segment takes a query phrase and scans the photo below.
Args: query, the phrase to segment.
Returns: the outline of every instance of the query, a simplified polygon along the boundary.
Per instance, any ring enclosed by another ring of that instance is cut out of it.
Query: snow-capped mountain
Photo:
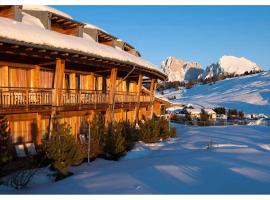
[[[238,75],[246,73],[244,72],[256,71],[260,71],[262,70],[260,66],[253,62],[243,57],[227,56],[225,55],[220,58],[218,63],[216,64],[212,64],[206,68],[204,72],[202,77],[207,78],[219,75],[227,75],[231,74]]]
[[[168,57],[164,62],[163,60],[161,67],[163,70],[168,76],[168,81],[184,81],[197,80],[199,76],[203,71],[203,70],[200,64],[196,62],[190,62],[175,58],[176,57]]]

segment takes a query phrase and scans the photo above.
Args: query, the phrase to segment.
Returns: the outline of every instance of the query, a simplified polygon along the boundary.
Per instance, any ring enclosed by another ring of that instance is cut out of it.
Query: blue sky
[[[71,15],[77,20],[94,24],[104,29],[114,35],[128,42],[141,52],[142,56],[158,66],[160,66],[162,60],[169,56],[174,56],[189,61],[196,61],[200,63],[205,67],[210,64],[217,61],[223,55],[228,55],[243,56],[255,62],[260,65],[265,69],[270,69],[270,6],[54,6],[54,7]]]

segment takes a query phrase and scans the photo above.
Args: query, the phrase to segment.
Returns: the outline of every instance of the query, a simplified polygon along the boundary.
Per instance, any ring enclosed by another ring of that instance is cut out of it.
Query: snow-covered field
[[[210,85],[209,84],[203,85],[197,85],[190,89],[182,91],[175,91],[170,94],[165,93],[165,96],[176,96],[177,99],[173,101],[176,102],[187,104],[191,103],[192,104],[199,107],[203,106],[208,107],[223,106],[227,108],[234,108],[242,110],[246,113],[262,113],[270,116],[270,71],[262,73],[246,76],[219,81],[214,84]]]
[[[52,183],[46,175],[49,171],[47,168],[40,171],[29,189],[17,191],[0,185],[0,193],[53,194],[61,194],[65,193],[78,194],[185,194],[270,194],[270,126],[239,126],[217,127],[198,127],[175,125],[177,128],[178,137],[170,141],[149,145],[138,143],[136,148],[121,160],[117,162],[99,159],[89,165],[85,164],[72,168],[74,175],[66,179],[56,183]],[[205,149],[211,140],[213,144],[214,149]]]

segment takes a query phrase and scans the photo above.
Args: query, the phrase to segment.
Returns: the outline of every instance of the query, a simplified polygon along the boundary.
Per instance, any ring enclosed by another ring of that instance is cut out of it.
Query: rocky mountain
[[[218,63],[214,64],[212,64],[205,69],[202,76],[203,78],[207,78],[220,75],[232,75],[230,74],[238,75],[245,74],[243,73],[248,72],[252,71],[252,72],[256,71],[261,71],[262,69],[260,66],[253,62],[243,57],[227,56],[225,55],[220,58]]]
[[[203,70],[200,64],[196,62],[190,62],[175,58],[176,57],[168,57],[164,62],[163,60],[161,67],[163,70],[168,76],[168,81],[172,82],[173,81],[183,81],[187,82],[191,80],[197,80],[200,75],[201,73],[202,75]]]
[[[221,75],[238,75],[245,74],[246,72],[250,73],[251,71],[254,72],[262,71],[262,68],[254,62],[251,61],[243,57],[230,56],[225,55],[220,58],[218,62],[207,66],[204,71],[201,66],[198,62],[190,62],[175,58],[176,57],[169,57],[164,61],[162,63],[161,67],[168,76],[168,82],[177,81],[184,81],[186,82],[191,81],[195,81],[202,78],[203,79],[209,78]]]

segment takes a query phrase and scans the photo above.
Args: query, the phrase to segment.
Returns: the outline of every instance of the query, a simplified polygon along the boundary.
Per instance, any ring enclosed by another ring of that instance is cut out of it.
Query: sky
[[[255,62],[267,70],[270,70],[270,6],[52,6],[71,15],[75,20],[93,24],[100,27],[108,32],[129,43],[137,49],[142,55],[146,59],[158,66],[169,56],[173,56],[188,61],[195,61],[200,63],[204,68],[212,63],[216,63],[222,55],[232,55],[240,57],[245,57]]]

